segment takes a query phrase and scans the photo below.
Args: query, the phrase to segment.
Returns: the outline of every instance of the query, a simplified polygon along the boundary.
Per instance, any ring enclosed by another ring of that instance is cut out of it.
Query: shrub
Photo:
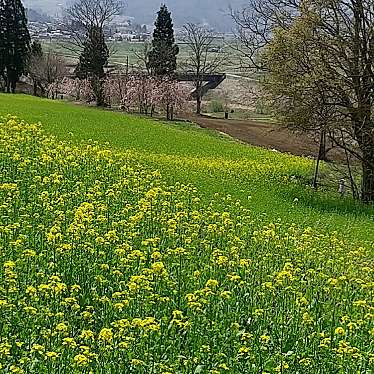
[[[224,112],[224,106],[222,102],[218,100],[214,100],[212,101],[211,101],[209,106],[210,112],[215,113]]]

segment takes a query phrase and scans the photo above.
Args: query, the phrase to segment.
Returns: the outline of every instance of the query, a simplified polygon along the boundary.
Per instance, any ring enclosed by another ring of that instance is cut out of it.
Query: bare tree
[[[218,69],[222,66],[225,60],[225,55],[221,52],[217,52],[214,47],[214,34],[208,28],[191,23],[187,23],[183,28],[183,41],[186,45],[188,50],[188,58],[182,66],[183,70],[194,75],[194,80],[196,103],[196,110],[197,114],[201,114],[201,110],[202,98],[204,94],[204,82],[208,74],[216,73]]]
[[[150,69],[149,60],[149,55],[152,48],[152,44],[148,42],[144,42],[141,50],[136,50],[135,49],[134,54],[137,59],[136,64],[136,68],[141,71],[146,71],[148,75],[149,74],[151,73]]]
[[[98,106],[105,106],[103,91],[104,89],[104,83],[109,56],[109,49],[106,43],[105,36],[105,29],[114,17],[121,12],[123,5],[122,0],[78,0],[66,11],[67,17],[67,23],[71,33],[72,37],[69,49],[75,52],[80,52],[79,63],[75,71],[77,77],[82,79],[89,78],[96,97],[96,102]]]
[[[77,0],[71,7],[66,10],[66,24],[71,34],[72,38],[69,49],[76,51],[82,49],[87,35],[92,28],[103,30],[112,20],[116,15],[120,14],[124,6],[123,0]]]
[[[29,66],[29,73],[30,77],[34,82],[35,87],[39,88],[42,96],[46,96],[50,85],[66,76],[68,72],[65,61],[60,57],[56,55],[52,52],[48,52],[40,56],[33,56],[30,61]]]
[[[231,46],[238,54],[238,60],[240,69],[249,69],[258,71],[262,71],[267,68],[258,59],[259,52],[272,40],[272,36],[275,29],[287,29],[292,22],[293,18],[298,12],[302,0],[248,0],[248,5],[238,10],[230,9],[232,18],[236,26],[235,41]]]
[[[328,118],[321,117],[320,129],[326,128],[332,142],[358,159],[362,166],[362,182],[361,197],[364,202],[374,202],[374,31],[374,2],[370,0],[305,1],[301,0],[251,0],[248,6],[240,11],[231,13],[238,27],[238,37],[236,46],[248,68],[262,72],[269,83],[267,87],[276,105],[276,114],[284,103],[291,115],[282,116],[286,123],[291,118],[297,119],[295,113],[303,111],[311,115],[300,117],[306,128],[314,126],[319,113],[326,111],[330,113]]]

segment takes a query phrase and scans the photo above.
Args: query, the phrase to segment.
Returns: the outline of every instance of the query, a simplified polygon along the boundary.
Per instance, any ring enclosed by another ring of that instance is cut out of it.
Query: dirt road
[[[318,144],[312,139],[304,135],[295,134],[289,130],[281,126],[267,123],[259,123],[255,121],[243,120],[227,120],[214,118],[205,116],[189,115],[187,119],[197,124],[202,127],[216,130],[227,134],[248,144],[264,147],[270,149],[274,149],[281,152],[287,152],[296,155],[314,157],[318,154]]]

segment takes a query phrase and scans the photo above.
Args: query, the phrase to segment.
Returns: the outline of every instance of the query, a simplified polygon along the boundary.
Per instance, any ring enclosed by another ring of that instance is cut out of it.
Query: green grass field
[[[0,167],[0,372],[17,374],[227,374],[259,373],[264,374],[372,374],[374,369],[373,238],[373,209],[348,200],[339,199],[334,192],[313,193],[305,184],[313,171],[313,161],[247,146],[187,123],[168,123],[65,103],[18,95],[0,95]]]
[[[280,220],[329,231],[337,230],[354,239],[374,239],[373,209],[354,202],[349,199],[342,200],[334,192],[316,193],[304,185],[312,176],[314,165],[313,161],[247,146],[210,131],[199,129],[192,125],[179,123],[166,123],[139,117],[90,108],[58,101],[45,100],[27,96],[16,96],[0,95],[0,114],[10,113],[29,121],[41,122],[46,130],[62,139],[76,142],[85,141],[90,139],[117,149],[134,151],[136,157],[160,170],[164,179],[171,183],[178,181],[195,185],[208,200],[215,192],[229,194],[238,199],[255,213],[266,216],[265,221]]]
[[[127,62],[127,58],[129,58],[129,64],[130,68],[137,67],[139,64],[139,56],[141,56],[144,51],[144,42],[132,42],[124,41],[122,42],[109,42],[108,46],[110,50],[110,58],[109,60],[110,64],[117,64],[125,66]],[[61,42],[53,40],[48,42],[47,40],[43,42],[43,49],[46,51],[51,51],[65,58],[70,63],[76,63],[78,59],[78,55],[71,50],[71,46],[67,45],[66,42],[61,41]],[[230,57],[225,58],[225,63],[221,70],[224,71],[229,71],[233,70],[237,72],[237,65],[236,67],[237,60],[233,55],[235,52],[231,50],[229,46],[225,46],[225,51]],[[180,51],[178,55],[178,64],[181,66],[188,58],[189,53],[186,45],[179,43]]]
[[[131,61],[135,62],[136,58],[135,54],[143,51],[144,43],[142,42],[132,42],[125,41],[121,42],[109,42],[108,44],[111,51],[112,49],[112,59],[125,62],[128,55]],[[44,40],[43,43],[43,48],[48,51],[49,50],[53,51],[63,56],[74,58],[77,58],[71,51],[70,45],[63,41],[50,40]],[[180,57],[185,58],[186,54],[186,47],[182,45],[180,53]]]
[[[129,62],[130,66],[136,65],[138,61],[137,54],[140,54],[143,50],[143,43],[118,42],[116,43],[109,43],[109,46],[111,53],[110,63],[126,64],[127,57],[129,58]],[[53,41],[43,41],[43,49],[46,51],[52,51],[57,54],[67,59],[71,63],[76,63],[78,59],[78,55],[73,52],[70,47],[63,42]]]

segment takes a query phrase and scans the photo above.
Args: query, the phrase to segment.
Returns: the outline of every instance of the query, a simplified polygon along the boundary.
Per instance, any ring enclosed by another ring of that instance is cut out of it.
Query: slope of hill
[[[40,23],[50,22],[52,21],[51,17],[43,13],[38,12],[31,8],[27,8],[29,9],[26,9],[27,17],[28,21],[31,22],[42,22]]]
[[[333,194],[317,193],[305,186],[305,181],[312,177],[314,165],[312,160],[245,145],[210,130],[204,130],[190,125],[165,123],[149,119],[74,105],[58,101],[44,100],[29,96],[0,94],[0,116],[10,113],[29,121],[41,121],[47,131],[63,139],[77,141],[92,139],[102,144],[109,143],[114,149],[132,149],[142,161],[161,171],[165,179],[172,183],[178,182],[191,183],[198,187],[205,197],[209,198],[216,192],[227,194],[239,199],[252,211],[260,215],[265,214],[266,219],[276,220],[281,217],[283,221],[317,228],[320,230],[339,231],[356,239],[374,239],[373,210],[353,202],[348,199],[343,200]]]
[[[355,214],[347,214],[349,201],[341,199],[340,208],[334,198],[321,194],[314,194],[324,201],[324,207],[292,197],[306,198],[307,190],[296,177],[308,176],[311,165],[310,160],[246,146],[188,125],[164,123],[144,118],[30,97],[0,95],[0,114],[11,112],[33,120],[42,119],[45,127],[8,115],[0,120],[0,309],[1,318],[0,367],[3,373],[62,373],[215,374],[272,373],[276,374],[345,373],[371,373],[374,366],[373,249],[373,225],[364,208],[356,205]],[[198,188],[177,181],[198,182]],[[252,200],[244,197],[249,193],[258,194]],[[219,189],[232,195],[213,193]]]

